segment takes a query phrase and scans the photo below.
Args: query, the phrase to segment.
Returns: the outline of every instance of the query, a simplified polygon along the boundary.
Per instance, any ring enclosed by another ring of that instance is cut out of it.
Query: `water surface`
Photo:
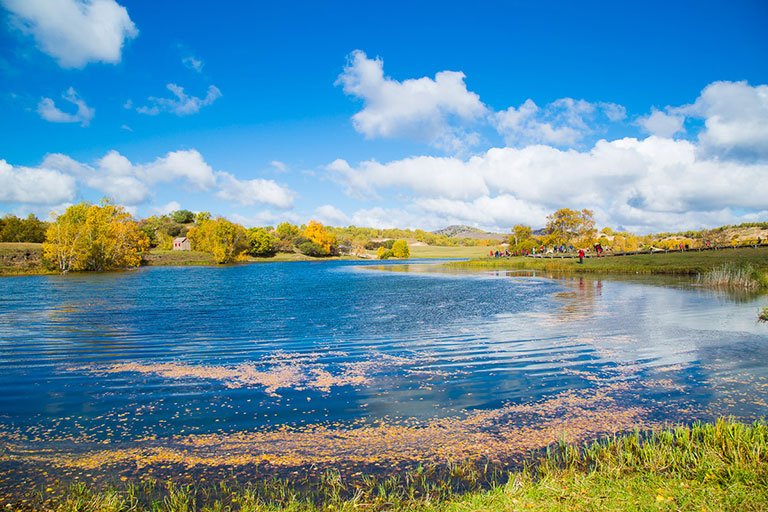
[[[738,297],[676,281],[640,278],[628,280],[551,276],[527,272],[450,272],[425,263],[291,262],[227,267],[157,267],[122,273],[6,278],[0,282],[0,498],[23,485],[44,485],[49,479],[109,481],[155,477],[184,481],[210,472],[247,477],[321,464],[347,469],[386,467],[417,460],[441,461],[479,456],[494,460],[521,455],[562,438],[578,440],[620,430],[730,415],[749,421],[768,413],[768,327],[756,323],[756,311],[766,298]]]

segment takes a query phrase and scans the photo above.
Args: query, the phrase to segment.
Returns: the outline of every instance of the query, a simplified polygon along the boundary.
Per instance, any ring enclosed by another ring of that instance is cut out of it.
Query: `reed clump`
[[[429,512],[468,510],[506,511],[511,510],[722,510],[755,511],[768,509],[768,425],[763,421],[745,425],[728,418],[715,422],[673,427],[654,432],[636,432],[614,435],[586,445],[556,444],[515,470],[488,463],[469,462],[429,467],[419,466],[403,474],[373,475],[351,478],[331,469],[314,481],[267,479],[254,485],[242,486],[221,482],[214,486],[174,485],[161,486],[146,482],[121,489],[95,490],[81,483],[68,488],[61,497],[44,499],[44,492],[32,505],[8,504],[6,510],[33,509],[61,512],[208,512],[410,510]]]
[[[739,265],[728,263],[719,266],[704,274],[699,274],[697,281],[710,287],[728,288],[750,290],[757,290],[763,288],[768,287],[768,283],[765,275],[750,265]]]

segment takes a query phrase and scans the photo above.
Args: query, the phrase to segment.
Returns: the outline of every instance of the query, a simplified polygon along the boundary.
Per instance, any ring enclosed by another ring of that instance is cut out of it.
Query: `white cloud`
[[[485,181],[480,174],[469,172],[465,161],[454,157],[442,157],[420,156],[382,164],[372,160],[360,163],[357,168],[352,168],[347,161],[338,159],[326,167],[334,180],[341,184],[348,195],[359,198],[376,197],[376,188],[402,187],[407,188],[418,194],[430,197],[445,197],[453,199],[468,199],[488,194],[489,190]]]
[[[199,152],[193,149],[170,152],[164,157],[158,158],[154,162],[140,166],[139,174],[149,183],[170,182],[176,180],[183,180],[197,190],[206,191],[216,186],[216,178],[212,169],[205,161]]]
[[[112,151],[97,162],[97,166],[93,167],[76,161],[67,155],[59,154],[48,154],[41,165],[71,175],[85,185],[98,191],[124,205],[134,205],[144,202],[152,195],[148,186],[135,176],[135,169],[129,161],[117,152]]]
[[[227,217],[232,221],[242,225],[247,228],[254,227],[274,226],[282,222],[287,222],[298,223],[302,222],[299,217],[292,212],[281,211],[276,213],[269,210],[265,210],[248,216],[235,213]]]
[[[27,33],[32,34],[40,50],[56,59],[60,66],[67,68],[81,68],[90,62],[118,63],[121,59],[122,49],[125,41],[137,37],[138,31],[125,8],[113,0],[0,0],[3,6],[12,13],[17,24]]]
[[[626,117],[626,111],[623,106],[612,103],[593,103],[583,100],[575,100],[571,98],[561,98],[540,108],[530,98],[517,108],[511,107],[493,115],[492,122],[500,134],[504,136],[507,144],[514,146],[542,143],[552,144],[558,146],[574,146],[587,135],[594,132],[594,127],[590,126],[601,114],[611,122],[618,122]]]
[[[165,215],[170,213],[181,209],[181,205],[176,201],[172,201],[163,205],[155,206],[151,207],[149,210],[159,215]]]
[[[360,192],[371,195],[388,188],[418,197],[412,202],[424,211],[465,220],[473,225],[481,222],[484,211],[489,225],[523,223],[561,207],[592,208],[602,212],[612,225],[622,224],[638,231],[657,230],[679,225],[680,219],[695,218],[694,212],[731,211],[737,209],[759,211],[764,209],[768,195],[768,166],[698,158],[696,145],[688,141],[667,139],[652,136],[642,140],[628,138],[611,141],[601,140],[587,151],[563,150],[548,146],[536,145],[523,148],[494,148],[470,159],[415,157],[386,163],[364,162],[355,168],[340,159],[328,166],[328,172],[351,192]],[[700,226],[701,222],[694,222],[689,228]]]
[[[202,98],[187,95],[182,87],[175,84],[167,84],[167,88],[172,92],[175,98],[168,98],[148,97],[151,106],[138,107],[136,112],[149,115],[156,115],[162,112],[169,112],[181,116],[189,115],[197,113],[202,107],[210,105],[222,95],[219,89],[213,85],[209,86],[206,96]],[[129,108],[133,103],[126,103],[126,107]]]
[[[478,226],[495,231],[508,232],[513,225],[520,224],[535,226],[540,226],[544,225],[546,217],[551,211],[539,205],[520,200],[507,194],[494,197],[484,196],[471,201],[460,201],[445,199],[417,199],[414,203],[419,209],[440,219],[445,226],[454,224]]]
[[[270,162],[270,165],[274,168],[279,172],[286,172],[287,168],[286,164],[280,161],[275,160]]]
[[[47,121],[61,123],[81,123],[81,126],[87,126],[94,115],[94,109],[90,108],[79,96],[71,86],[61,97],[77,107],[76,113],[72,114],[64,112],[57,108],[53,100],[46,97],[41,99],[37,110],[41,117]]]
[[[289,209],[293,207],[294,193],[289,189],[283,187],[271,180],[260,179],[240,180],[225,171],[217,173],[220,188],[216,195],[221,199],[238,202],[243,205],[252,205],[258,203],[270,205],[280,209]]]
[[[182,62],[184,66],[197,72],[201,74],[204,64],[202,61],[192,56],[187,56],[182,58]]]
[[[443,149],[456,150],[476,142],[477,135],[465,132],[456,122],[467,123],[479,120],[487,113],[487,109],[476,94],[467,90],[463,72],[439,71],[433,79],[427,77],[405,80],[401,82],[385,76],[383,72],[383,61],[379,58],[369,59],[364,52],[357,50],[351,53],[348,63],[336,83],[342,85],[345,93],[363,100],[364,108],[352,117],[355,129],[369,138],[409,138],[428,142]]]
[[[698,137],[703,152],[708,155],[748,159],[768,159],[768,85],[750,86],[746,81],[736,82],[719,81],[708,85],[693,104],[677,109],[682,113],[692,117],[704,119],[705,127]]]
[[[666,113],[655,108],[652,108],[652,112],[647,116],[639,118],[637,124],[650,134],[662,137],[670,138],[677,134],[685,131],[684,125],[685,117],[682,115],[674,113]]]
[[[206,191],[216,186],[216,178],[211,167],[205,162],[199,152],[192,150],[170,152],[152,162],[145,164],[135,164],[118,152],[113,150],[97,161],[94,166],[81,163],[64,154],[50,154],[44,159],[43,166],[74,176],[83,184],[113,198],[119,203],[125,205],[134,205],[146,202],[153,195],[150,185],[179,181],[194,190]]]
[[[0,198],[0,202],[13,202],[37,204],[55,204],[73,200],[76,194],[76,182],[71,176],[53,169],[42,166],[37,168],[23,167],[15,167],[0,159]]]
[[[326,225],[343,226],[349,225],[350,219],[345,213],[332,205],[326,204],[315,209],[316,219]]]

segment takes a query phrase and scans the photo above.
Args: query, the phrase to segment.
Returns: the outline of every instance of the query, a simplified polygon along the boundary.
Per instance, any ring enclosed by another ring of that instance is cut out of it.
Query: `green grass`
[[[768,426],[764,421],[748,425],[721,418],[715,423],[675,427],[656,432],[619,435],[582,446],[560,444],[528,462],[522,469],[504,473],[483,464],[469,463],[429,468],[420,467],[403,475],[384,477],[364,476],[352,481],[330,470],[314,483],[293,483],[281,480],[263,480],[255,485],[243,487],[222,482],[206,487],[189,485],[164,487],[152,482],[110,490],[96,490],[79,483],[53,498],[46,497],[56,493],[55,488],[42,491],[25,508],[62,512],[223,511],[301,511],[416,510],[426,512],[535,510],[540,511],[591,510],[622,511],[653,510],[728,511],[768,511]]]
[[[570,272],[616,274],[657,274],[680,275],[703,275],[726,268],[734,270],[749,269],[750,278],[759,283],[760,287],[768,287],[768,247],[751,248],[725,249],[714,251],[695,251],[646,254],[622,256],[606,256],[598,258],[586,258],[583,264],[579,264],[577,258],[525,258],[521,257],[505,258],[485,258],[461,262],[454,262],[446,264],[454,267],[480,269],[520,269],[543,270],[558,272]]]
[[[174,266],[197,265],[215,265],[212,255],[206,252],[151,249],[144,257],[147,266]]]
[[[472,246],[458,246],[454,247],[442,246],[410,246],[410,258],[476,258],[488,256],[491,249],[490,247]]]

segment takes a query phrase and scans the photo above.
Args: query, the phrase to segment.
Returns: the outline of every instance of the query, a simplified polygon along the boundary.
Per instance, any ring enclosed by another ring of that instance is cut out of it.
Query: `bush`
[[[250,228],[248,231],[249,254],[253,256],[261,256],[261,257],[274,255],[275,251],[275,241],[265,228]]]
[[[406,241],[404,240],[397,240],[393,245],[391,250],[393,257],[402,259],[406,259],[410,257],[410,251]]]
[[[325,256],[327,253],[324,248],[315,242],[310,240],[306,240],[295,246],[303,254],[313,257]]]

